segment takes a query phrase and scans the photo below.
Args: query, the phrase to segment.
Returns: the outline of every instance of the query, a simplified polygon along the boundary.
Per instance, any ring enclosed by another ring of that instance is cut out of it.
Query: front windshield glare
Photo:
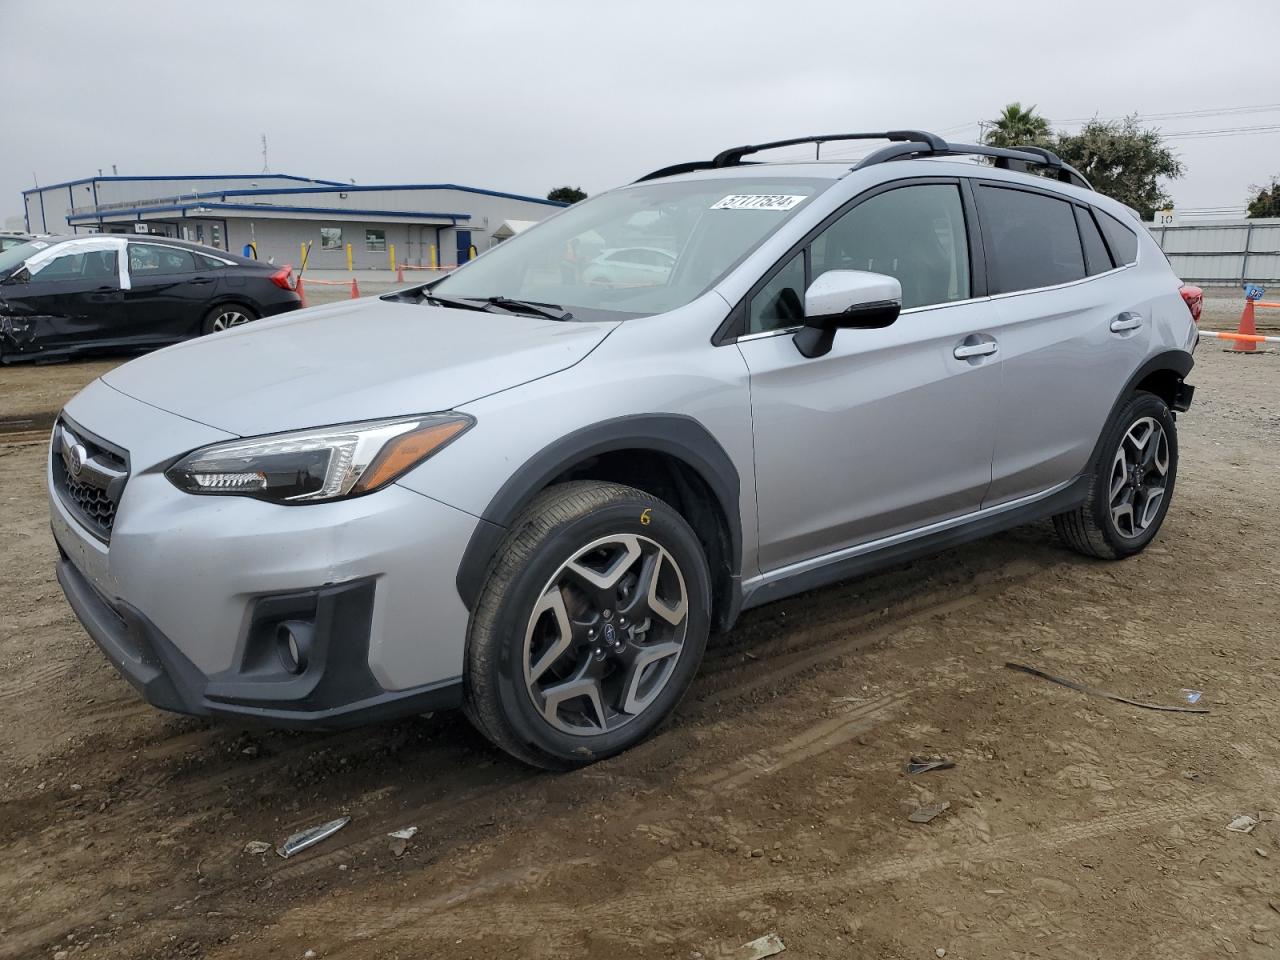
[[[432,293],[454,298],[486,298],[498,296],[563,306],[580,319],[603,319],[615,314],[652,314],[672,310],[697,298],[830,183],[822,180],[764,177],[646,183],[624,188],[583,201],[528,232],[511,239],[432,287]]]
[[[0,275],[6,274],[23,263],[26,259],[50,244],[40,241],[36,241],[16,245],[0,253]]]

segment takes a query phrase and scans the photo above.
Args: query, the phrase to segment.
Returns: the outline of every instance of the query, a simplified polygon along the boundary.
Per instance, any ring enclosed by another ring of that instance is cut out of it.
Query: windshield
[[[603,194],[577,204],[547,222],[504,242],[475,262],[433,285],[430,293],[455,298],[502,297],[562,306],[579,319],[620,319],[616,314],[652,314],[672,310],[694,300],[832,182],[828,180],[771,177],[644,183]]]
[[[28,258],[40,250],[49,246],[47,242],[37,240],[20,244],[0,252],[0,275],[7,274],[20,265]]]

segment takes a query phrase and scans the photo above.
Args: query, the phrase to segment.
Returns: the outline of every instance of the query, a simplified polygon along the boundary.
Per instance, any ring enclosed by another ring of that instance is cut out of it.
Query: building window
[[[341,228],[335,227],[320,227],[321,250],[339,250],[343,248],[342,233]]]
[[[386,250],[386,239],[385,230],[381,229],[366,229],[366,248],[368,251],[381,252]]]
[[[211,227],[211,244],[213,247],[221,249],[223,245],[222,242],[221,224],[213,224]]]

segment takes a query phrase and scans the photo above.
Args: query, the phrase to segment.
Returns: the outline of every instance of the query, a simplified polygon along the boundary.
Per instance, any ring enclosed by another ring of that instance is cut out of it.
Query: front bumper
[[[374,582],[365,581],[259,600],[250,614],[250,635],[243,660],[231,670],[207,677],[142,613],[125,602],[111,603],[98,592],[64,554],[58,562],[57,576],[68,601],[88,633],[123,676],[155,707],[189,715],[250,718],[279,726],[322,727],[352,726],[387,718],[459,707],[463,698],[461,679],[447,680],[401,691],[384,691],[368,670],[368,642],[374,598]],[[308,622],[314,626],[303,669],[294,675],[278,656],[273,628],[285,616],[293,623]]]
[[[98,381],[67,405],[67,416],[83,428],[127,450],[130,473],[120,497],[108,543],[92,535],[57,494],[52,464],[47,474],[52,531],[62,555],[58,577],[76,614],[119,670],[155,705],[185,713],[247,716],[287,725],[337,725],[457,704],[469,614],[454,588],[458,562],[478,519],[395,484],[372,495],[334,503],[282,506],[244,498],[192,496],[176,489],[162,474],[176,455],[229,436],[126,397]],[[312,634],[313,649],[301,674],[287,673],[265,636],[274,620],[304,620]]]

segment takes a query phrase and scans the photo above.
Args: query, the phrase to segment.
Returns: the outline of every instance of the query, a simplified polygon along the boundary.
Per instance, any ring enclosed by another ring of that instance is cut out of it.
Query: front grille
[[[63,415],[55,425],[51,447],[51,466],[55,489],[62,502],[89,532],[104,542],[109,542],[121,496],[129,475],[128,452],[84,430]]]

